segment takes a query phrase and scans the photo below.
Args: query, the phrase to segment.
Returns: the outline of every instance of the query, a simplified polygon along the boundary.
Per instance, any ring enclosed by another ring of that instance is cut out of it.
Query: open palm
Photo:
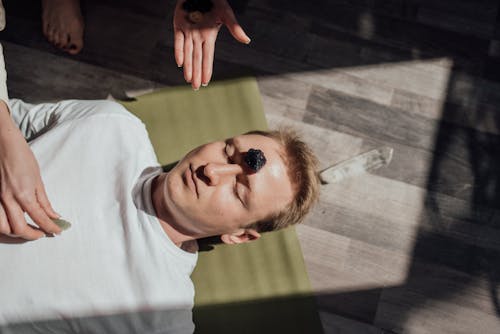
[[[207,85],[211,79],[213,68],[213,62],[216,39],[221,26],[225,24],[233,37],[240,42],[246,44],[250,43],[250,39],[246,34],[238,23],[232,9],[229,5],[226,0],[213,0],[213,7],[211,11],[204,13],[200,22],[194,23],[188,19],[188,14],[182,7],[183,0],[179,0],[176,5],[174,16],[174,45],[176,64],[184,67],[184,78],[195,90],[199,89],[200,85]]]

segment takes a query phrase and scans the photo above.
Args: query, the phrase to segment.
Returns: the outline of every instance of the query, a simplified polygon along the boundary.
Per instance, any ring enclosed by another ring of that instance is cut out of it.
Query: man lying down
[[[31,105],[18,100],[11,100],[9,105],[12,118],[27,140],[38,162],[48,197],[61,215],[72,224],[71,228],[58,235],[27,241],[7,235],[0,236],[0,329],[17,324],[61,319],[73,330],[81,330],[81,324],[69,323],[75,319],[160,310],[172,310],[170,318],[164,319],[167,333],[186,333],[194,330],[190,311],[193,305],[194,290],[190,277],[197,260],[197,239],[217,235],[226,244],[238,244],[258,239],[261,232],[280,229],[301,221],[317,197],[316,159],[304,143],[292,134],[285,132],[257,132],[203,145],[191,151],[168,173],[163,172],[157,160],[143,123],[120,105],[110,101],[64,101],[54,104]],[[27,215],[27,222],[35,225]]]

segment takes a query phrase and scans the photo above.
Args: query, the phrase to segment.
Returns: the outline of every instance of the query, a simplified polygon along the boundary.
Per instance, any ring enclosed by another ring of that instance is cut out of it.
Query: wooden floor
[[[319,156],[323,167],[376,147],[387,146],[394,148],[393,162],[386,168],[324,187],[320,202],[305,224],[297,228],[311,281],[316,293],[325,333],[500,333],[500,84],[500,29],[499,2],[495,0],[348,0],[274,1],[266,0],[232,1],[252,41],[249,46],[237,44],[224,30],[217,41],[214,81],[248,74],[257,75],[267,117],[271,125],[291,124],[300,129]],[[40,30],[39,9],[36,1],[6,0],[8,29],[0,34],[4,45],[9,76],[10,95],[32,102],[71,98],[104,98],[110,93],[117,96],[128,90],[183,84],[182,75],[173,60],[171,21],[172,1],[159,0],[87,1],[84,5],[87,29],[84,52],[75,57],[66,56],[45,42]]]

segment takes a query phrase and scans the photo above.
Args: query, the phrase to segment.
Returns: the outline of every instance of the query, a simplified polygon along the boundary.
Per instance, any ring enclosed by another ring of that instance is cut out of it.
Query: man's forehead
[[[232,144],[242,153],[246,153],[250,149],[258,149],[262,151],[266,159],[271,158],[271,159],[279,161],[286,170],[286,157],[282,145],[274,139],[270,137],[259,134],[244,134],[242,135],[236,136],[229,139],[228,142]]]
[[[269,164],[263,167],[261,171],[249,177],[251,184],[253,180],[252,191],[250,205],[258,210],[262,219],[268,216],[269,214],[281,211],[293,198],[293,189],[286,168],[281,161],[281,159],[272,159],[273,161]]]
[[[268,146],[269,145],[279,147],[279,145],[273,138],[269,137],[259,134],[242,134],[228,139],[237,146],[240,146],[248,149],[252,145],[264,145]]]
[[[260,171],[252,175],[249,179],[252,184],[253,205],[261,206],[265,204],[268,206],[278,205],[279,202],[288,202],[292,195],[292,188],[288,174],[284,158],[282,154],[282,148],[280,144],[272,138],[258,134],[247,134],[231,138],[232,144],[243,153],[251,148],[263,150],[267,162]],[[273,208],[272,211],[278,210],[282,208]],[[282,197],[283,201],[278,200]]]

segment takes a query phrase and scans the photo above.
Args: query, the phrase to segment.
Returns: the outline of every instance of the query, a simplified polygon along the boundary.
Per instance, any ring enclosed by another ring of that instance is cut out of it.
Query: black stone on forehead
[[[244,160],[248,167],[254,171],[254,172],[258,172],[265,164],[266,163],[266,159],[262,151],[258,149],[249,149],[245,155]]]
[[[213,4],[211,0],[186,0],[182,5],[182,7],[185,11],[190,12],[198,11],[202,13],[205,13],[211,10],[213,6]]]

